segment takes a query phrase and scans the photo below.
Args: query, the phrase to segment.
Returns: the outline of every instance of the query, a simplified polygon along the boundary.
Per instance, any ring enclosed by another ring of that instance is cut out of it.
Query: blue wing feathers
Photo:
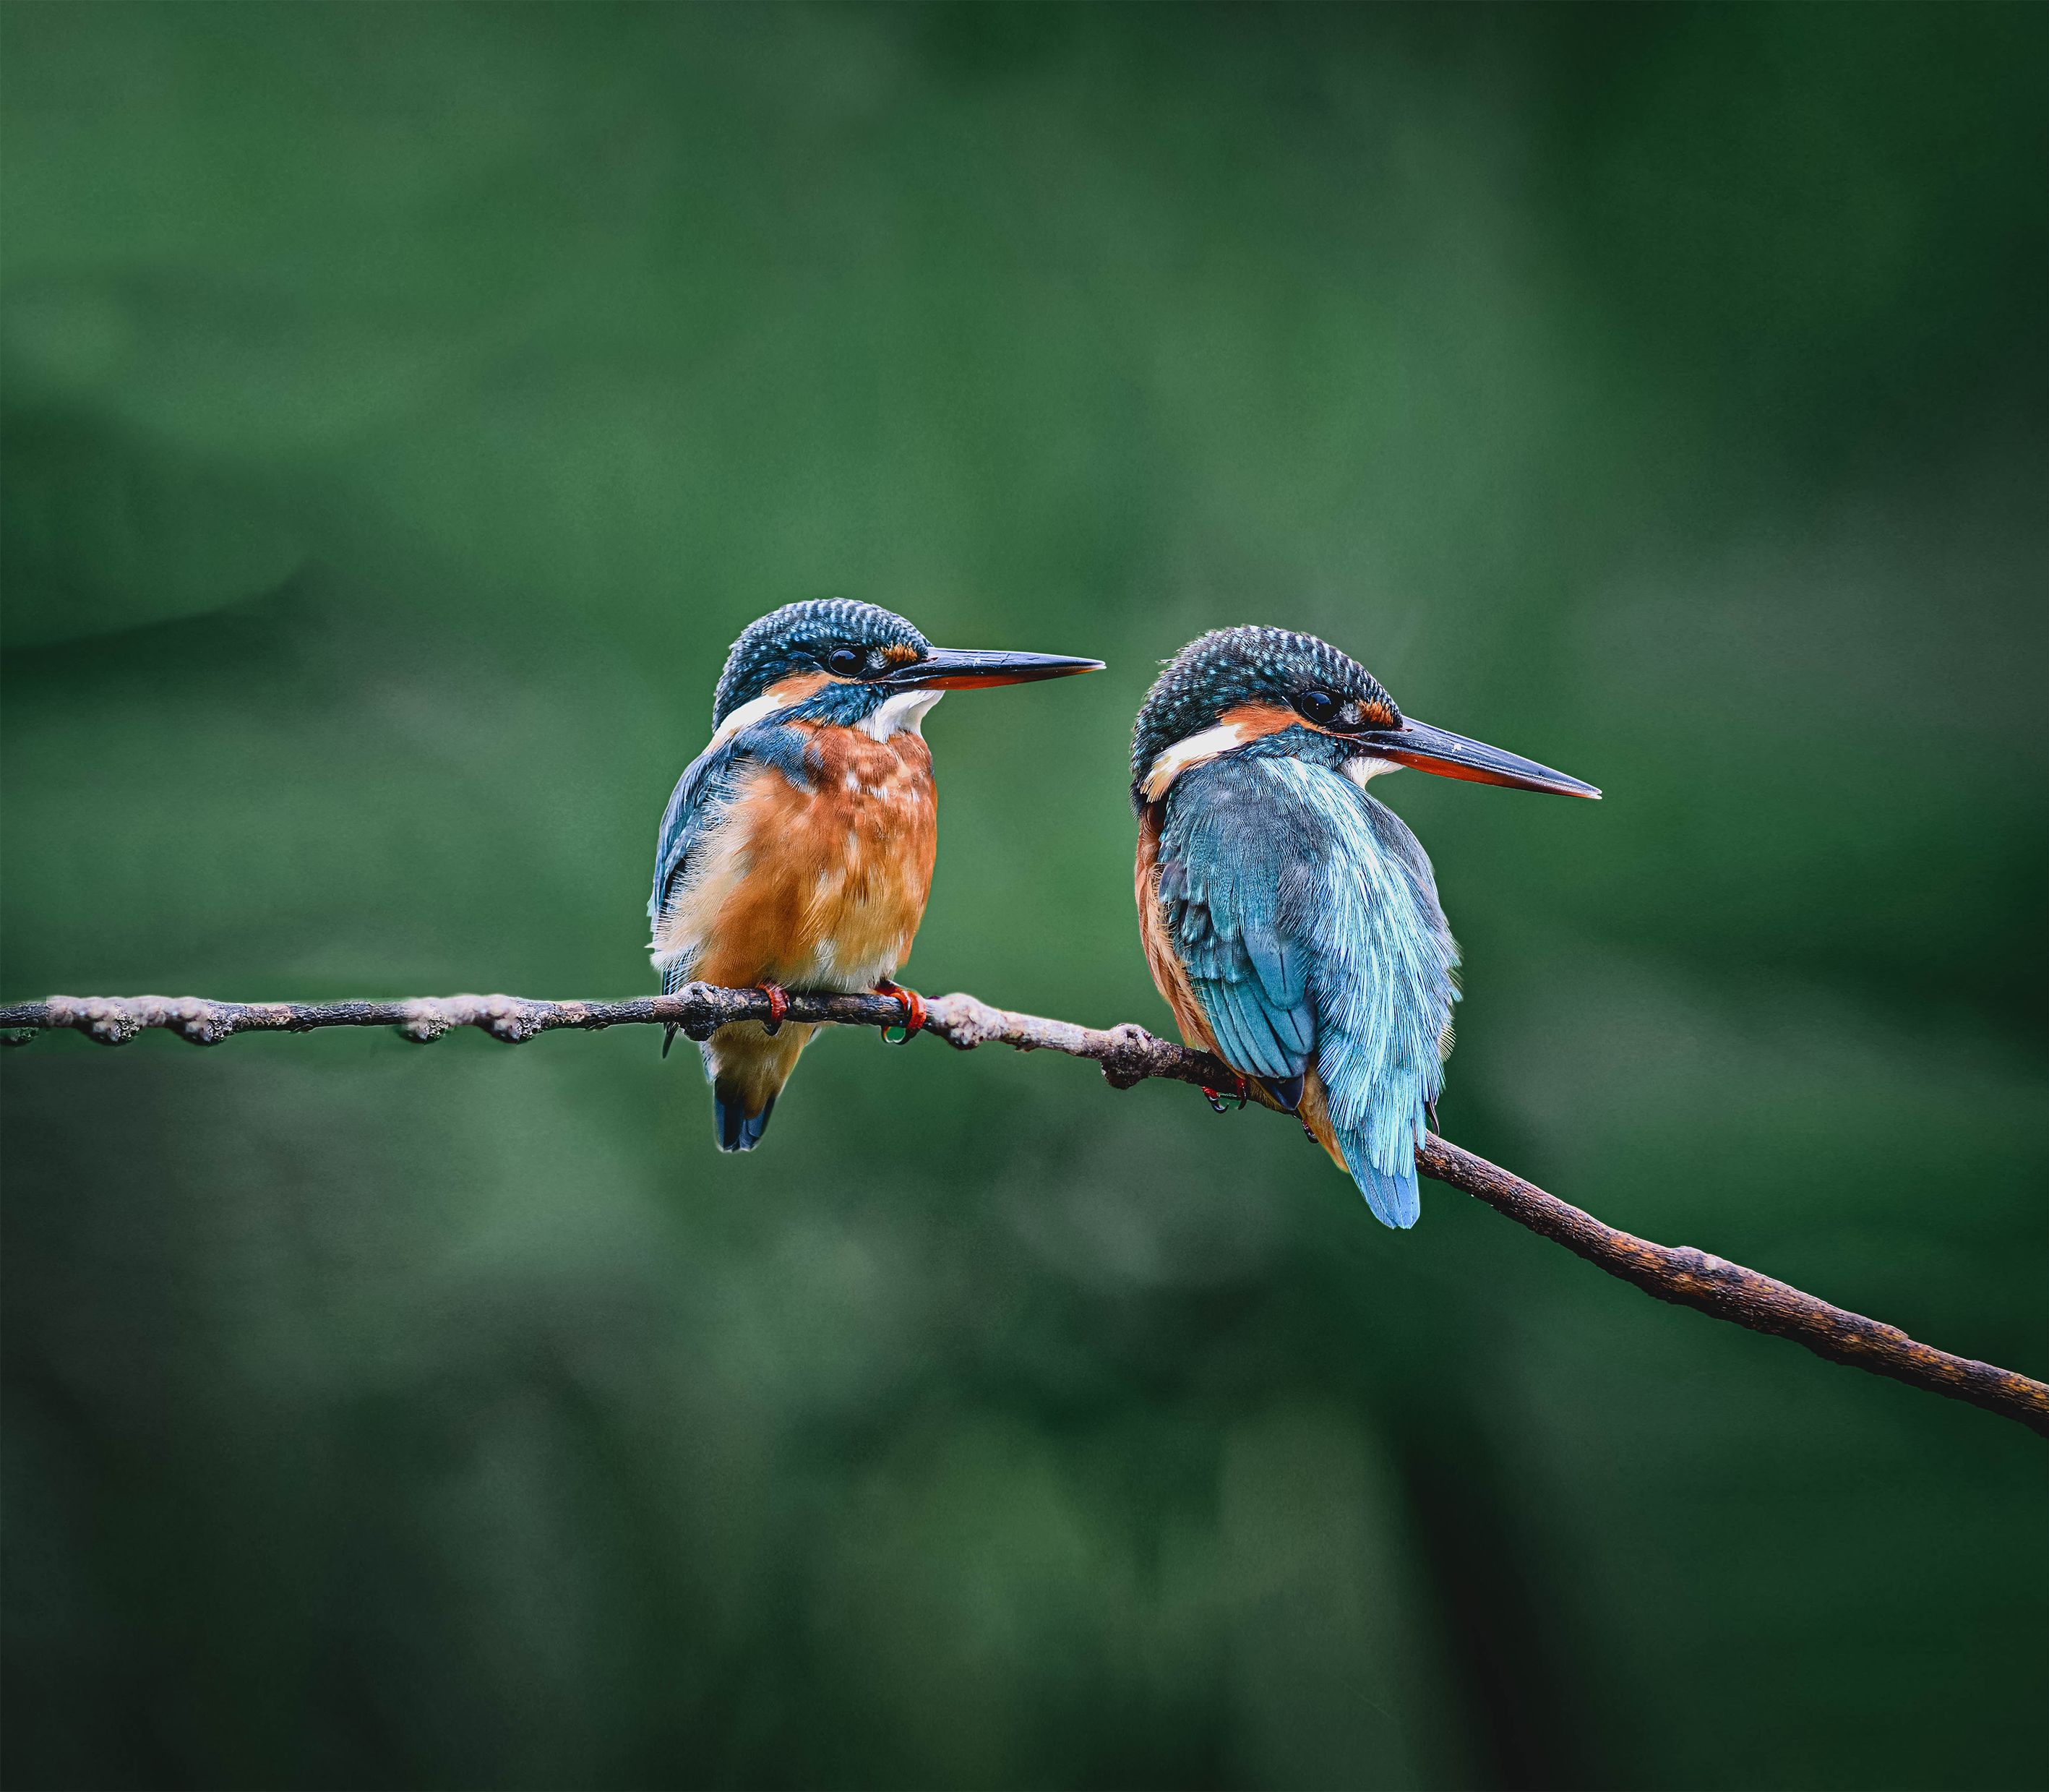
[[[1201,997],[1218,1032],[1219,1041],[1227,1060],[1250,1075],[1285,1077],[1296,1074],[1300,1053],[1290,1053],[1278,1038],[1273,1021],[1254,984],[1228,977],[1201,980]]]
[[[678,877],[686,870],[694,851],[700,846],[733,795],[736,740],[706,751],[686,768],[672,793],[659,829],[654,877],[647,912],[651,927],[658,924],[670,892]]]
[[[1293,947],[1281,916],[1285,862],[1273,855],[1236,850],[1248,819],[1243,797],[1258,795],[1227,781],[1203,804],[1172,804],[1161,842],[1160,884],[1171,936],[1224,1058],[1243,1074],[1286,1080],[1307,1070],[1315,1039],[1315,1023],[1307,989],[1307,959]]]
[[[1394,1227],[1413,1225],[1419,1211],[1413,1154],[1423,1133],[1425,1106],[1438,1094],[1457,957],[1423,849],[1397,816],[1337,772],[1294,757],[1230,758],[1190,769],[1171,790],[1160,842],[1160,888],[1168,931],[1224,1058],[1242,1073],[1282,1080],[1316,1067],[1343,1157],[1376,1217]]]

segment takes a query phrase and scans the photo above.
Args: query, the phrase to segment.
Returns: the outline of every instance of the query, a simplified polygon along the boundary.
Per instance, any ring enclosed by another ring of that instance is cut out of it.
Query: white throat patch
[[[859,725],[862,730],[880,742],[897,733],[907,731],[920,736],[923,716],[946,694],[942,689],[918,689],[892,695],[871,715]]]
[[[746,728],[767,718],[786,706],[780,698],[765,693],[735,708],[717,729],[709,747],[717,748]]]
[[[1342,767],[1343,775],[1363,788],[1374,778],[1405,768],[1398,761],[1371,755],[1351,756],[1347,759]]]
[[[879,742],[903,731],[920,733],[923,717],[946,693],[942,690],[915,690],[893,694],[858,726]],[[766,692],[732,710],[716,731],[709,745],[715,748],[749,726],[768,719],[791,705]]]
[[[1179,775],[1191,767],[1227,753],[1261,736],[1234,724],[1219,724],[1166,748],[1157,756],[1140,788],[1148,803],[1161,801]],[[1342,774],[1363,788],[1374,777],[1404,768],[1396,761],[1373,756],[1347,756],[1340,768]]]

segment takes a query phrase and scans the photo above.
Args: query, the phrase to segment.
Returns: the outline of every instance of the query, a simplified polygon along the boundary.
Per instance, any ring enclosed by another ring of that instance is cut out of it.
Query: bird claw
[[[790,1006],[788,995],[780,986],[773,983],[763,983],[755,986],[768,999],[771,1018],[762,1024],[764,1032],[772,1036],[776,1035]]]
[[[927,1009],[922,997],[916,992],[885,978],[875,985],[875,993],[897,1000],[902,1006],[906,1017],[903,1023],[883,1028],[882,1036],[885,1044],[902,1044],[923,1029],[927,1023]]]
[[[1207,1100],[1213,1112],[1221,1114],[1231,1110],[1223,1095],[1216,1089],[1201,1085],[1201,1091]],[[1242,1110],[1246,1103],[1250,1086],[1243,1075],[1234,1073],[1237,1109]]]

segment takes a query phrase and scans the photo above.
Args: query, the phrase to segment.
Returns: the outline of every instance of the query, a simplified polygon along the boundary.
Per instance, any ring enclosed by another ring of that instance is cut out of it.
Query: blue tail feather
[[[776,1096],[768,1098],[759,1113],[751,1117],[745,1114],[743,1098],[737,1093],[715,1087],[713,1094],[715,1129],[719,1149],[729,1153],[750,1151],[759,1143],[767,1127],[776,1102]]]
[[[1420,1199],[1417,1172],[1412,1161],[1402,1173],[1382,1171],[1372,1164],[1363,1148],[1363,1141],[1348,1136],[1340,1136],[1347,1166],[1375,1218],[1390,1228],[1406,1230],[1414,1225],[1420,1216]]]

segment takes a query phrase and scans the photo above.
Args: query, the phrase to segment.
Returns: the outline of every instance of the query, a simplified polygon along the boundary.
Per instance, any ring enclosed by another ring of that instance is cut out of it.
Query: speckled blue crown
[[[1135,787],[1164,749],[1213,725],[1225,712],[1243,703],[1263,700],[1286,703],[1304,690],[1321,689],[1369,706],[1384,704],[1398,726],[1401,713],[1382,685],[1358,662],[1316,636],[1266,626],[1242,626],[1207,633],[1190,643],[1169,662],[1146,698],[1134,725],[1131,770]]]
[[[758,696],[771,684],[795,672],[818,669],[819,656],[834,645],[846,643],[872,648],[908,647],[921,657],[932,651],[931,642],[904,618],[872,604],[837,598],[811,600],[782,606],[752,623],[733,643],[714,694],[713,727],[720,725],[734,709]]]

